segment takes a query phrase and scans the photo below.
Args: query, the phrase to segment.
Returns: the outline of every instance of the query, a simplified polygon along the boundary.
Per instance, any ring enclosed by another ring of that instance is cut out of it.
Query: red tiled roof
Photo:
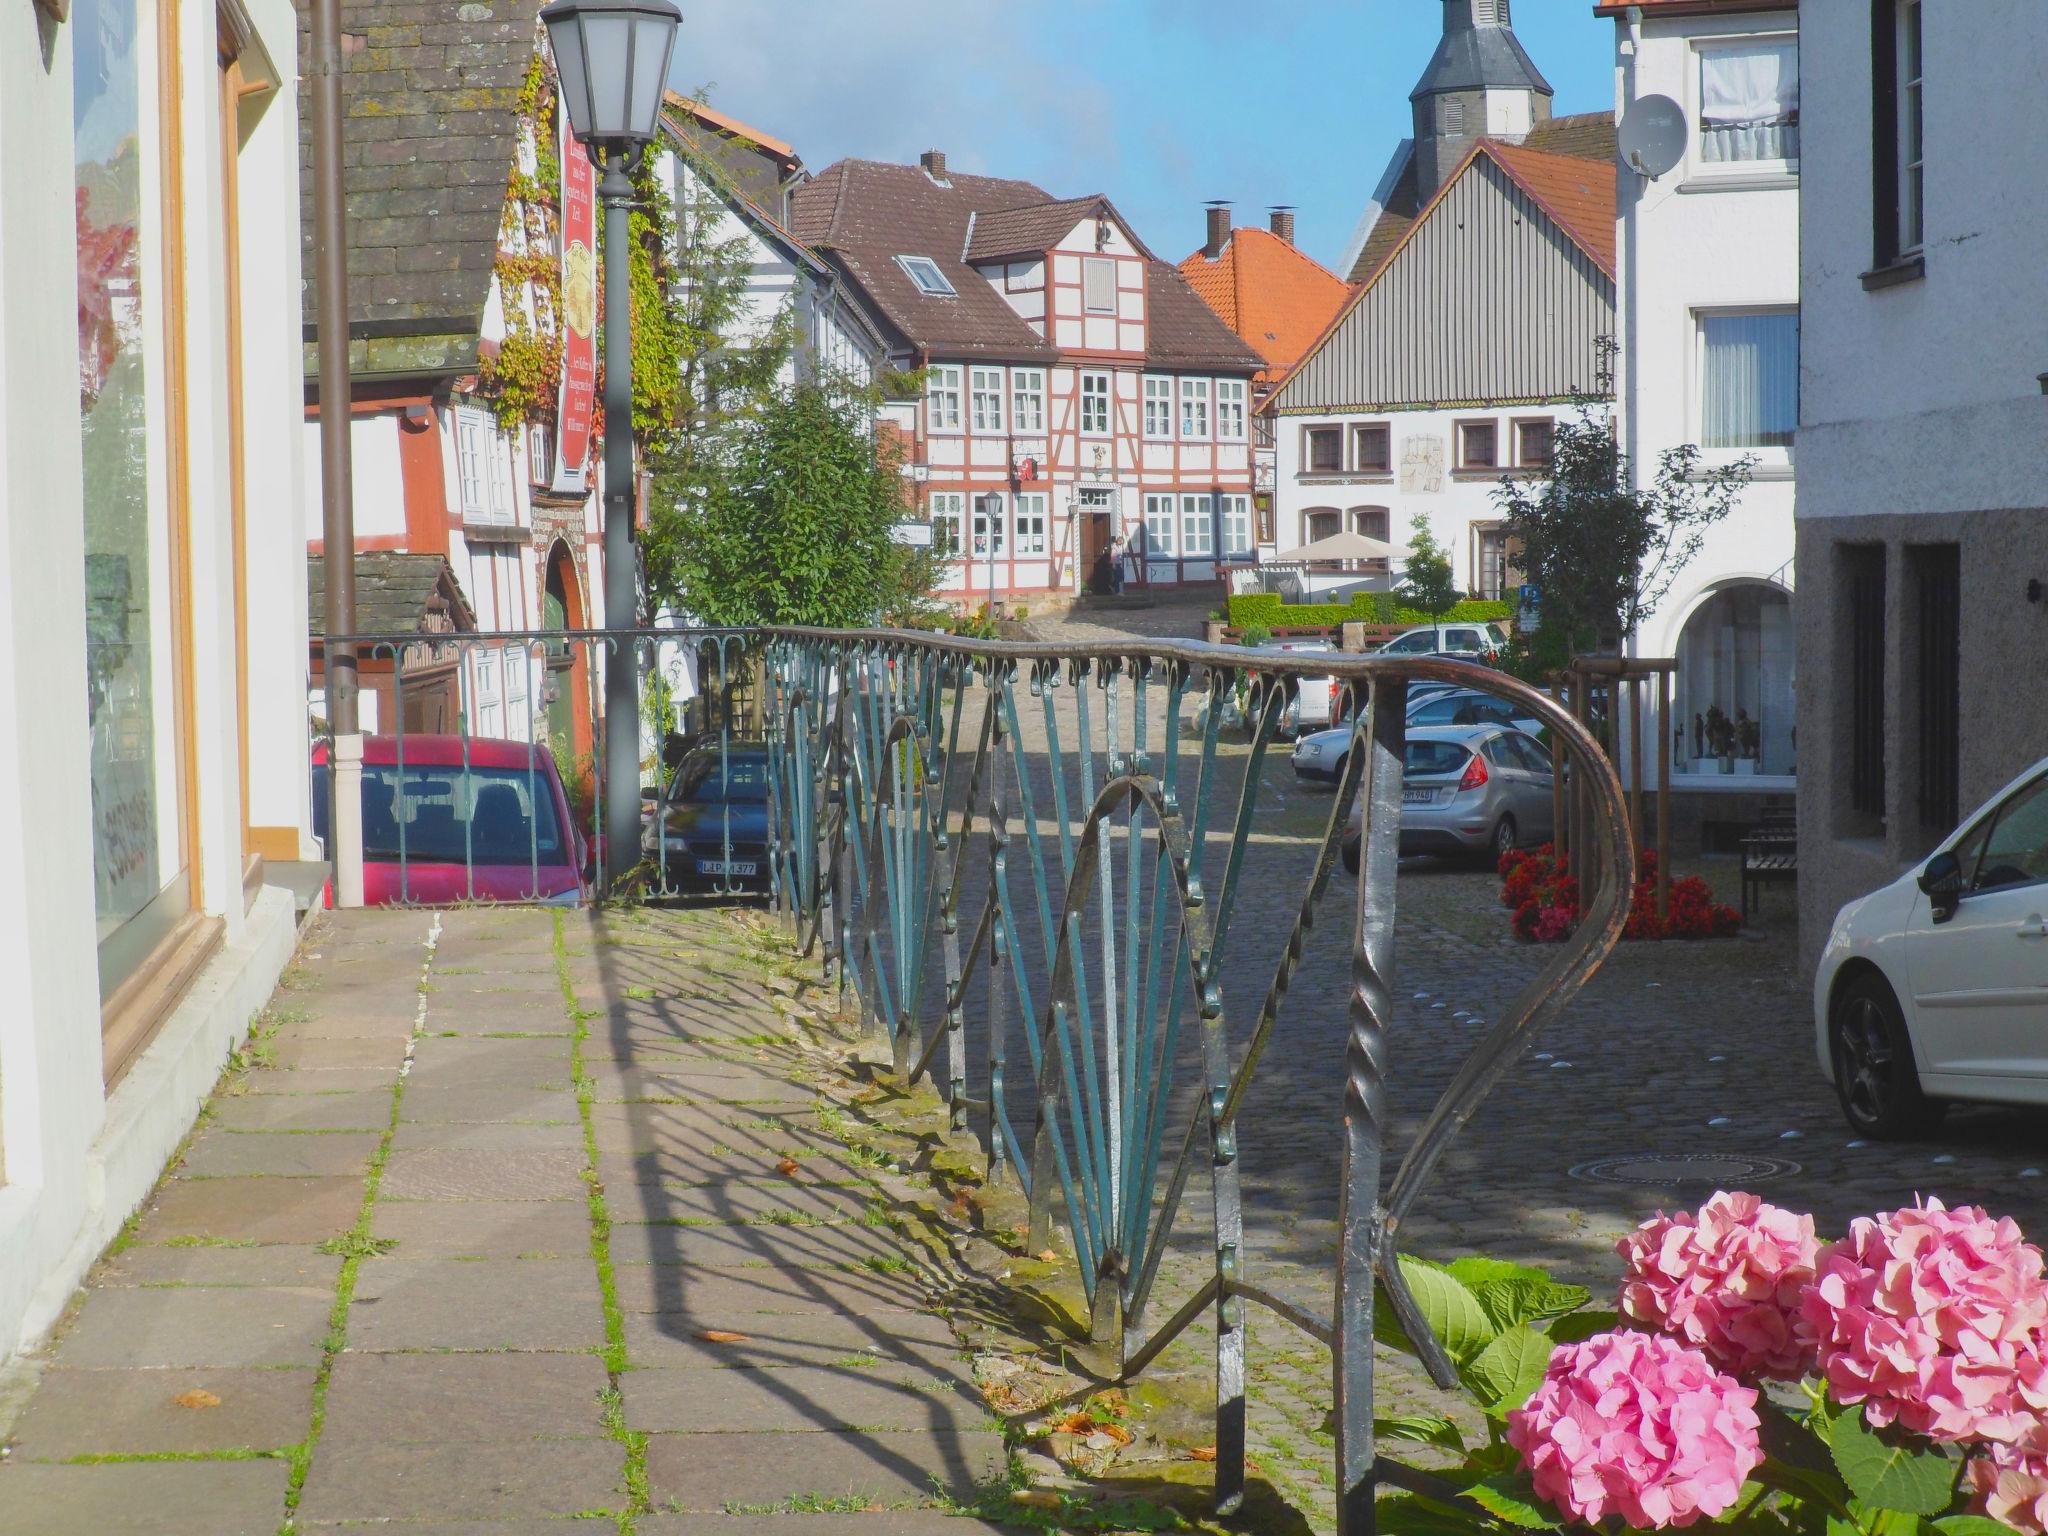
[[[760,131],[742,121],[699,100],[670,90],[665,92],[665,105],[670,109],[696,119],[711,128],[747,141],[774,157],[794,164],[800,159],[792,145]]]
[[[1616,171],[1612,160],[1604,165],[1581,158],[1532,150],[1527,147],[1482,141],[1481,148],[1508,172],[1581,249],[1613,277],[1616,273]]]
[[[1315,342],[1343,304],[1350,285],[1288,242],[1260,228],[1237,228],[1220,256],[1211,261],[1199,249],[1181,262],[1178,269],[1195,293],[1242,339],[1266,361],[1257,381],[1264,385],[1277,379]]]

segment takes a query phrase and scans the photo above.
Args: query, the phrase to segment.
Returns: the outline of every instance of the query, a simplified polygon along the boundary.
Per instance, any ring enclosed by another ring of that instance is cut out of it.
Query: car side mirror
[[[1918,877],[1919,888],[1930,900],[1932,916],[1936,922],[1946,921],[1953,915],[1963,895],[1963,879],[1960,861],[1954,852],[1944,851],[1931,858]]]

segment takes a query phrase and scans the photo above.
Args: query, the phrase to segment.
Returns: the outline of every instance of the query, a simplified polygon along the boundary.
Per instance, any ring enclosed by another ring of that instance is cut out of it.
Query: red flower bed
[[[1583,914],[1578,883],[1566,870],[1551,843],[1532,850],[1517,850],[1504,855],[1497,868],[1502,880],[1502,904],[1512,911],[1512,932],[1525,942],[1562,942],[1576,927]],[[1684,877],[1670,883],[1668,919],[1658,919],[1656,889],[1657,864],[1654,849],[1641,852],[1624,938],[1629,940],[1696,939],[1733,936],[1741,927],[1739,914],[1732,907],[1714,902],[1710,888],[1698,877]]]

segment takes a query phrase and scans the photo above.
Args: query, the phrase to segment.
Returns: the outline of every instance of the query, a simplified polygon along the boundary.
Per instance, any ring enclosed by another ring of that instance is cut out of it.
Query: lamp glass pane
[[[549,22],[549,35],[555,58],[562,103],[568,114],[572,134],[579,139],[587,139],[592,131],[588,62],[585,56],[581,18],[575,14]]]
[[[617,139],[628,133],[630,126],[626,113],[627,74],[632,42],[632,19],[626,14],[597,12],[584,16],[583,27],[592,111],[591,132],[598,139]]]
[[[634,136],[650,140],[656,136],[665,81],[666,67],[675,29],[672,21],[661,16],[644,15],[635,19],[634,59],[631,101],[627,121]]]

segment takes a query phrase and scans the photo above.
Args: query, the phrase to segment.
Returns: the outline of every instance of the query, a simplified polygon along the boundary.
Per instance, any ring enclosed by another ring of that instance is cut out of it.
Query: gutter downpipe
[[[342,56],[339,0],[312,0],[310,69],[313,91],[313,144],[317,287],[316,316],[325,582],[324,606],[326,695],[333,745],[330,755],[330,822],[333,902],[338,908],[363,905],[361,786],[363,738],[359,731],[357,649],[353,641],[333,638],[355,634],[356,622],[351,446],[352,404],[343,148]]]

